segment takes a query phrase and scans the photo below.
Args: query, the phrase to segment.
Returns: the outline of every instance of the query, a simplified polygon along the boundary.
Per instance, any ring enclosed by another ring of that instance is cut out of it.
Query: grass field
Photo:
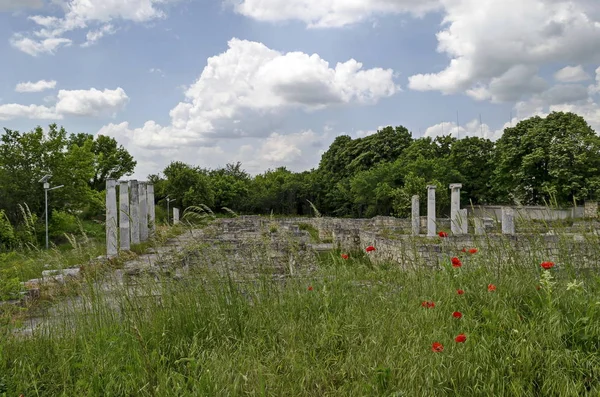
[[[514,251],[503,256],[481,249],[474,253],[456,251],[461,266],[450,258],[443,268],[403,271],[392,264],[373,265],[365,252],[351,253],[346,261],[337,251],[322,258],[318,271],[307,278],[293,278],[275,282],[267,275],[255,282],[226,279],[204,271],[178,282],[145,280],[145,289],[161,289],[161,299],[151,299],[123,294],[116,299],[120,310],[115,311],[100,293],[87,294],[92,309],[75,315],[75,329],[65,324],[26,338],[12,336],[7,328],[0,339],[0,395],[13,396],[236,396],[248,395],[279,396],[600,396],[600,280],[593,268],[584,275],[575,271],[576,257],[551,265]]]

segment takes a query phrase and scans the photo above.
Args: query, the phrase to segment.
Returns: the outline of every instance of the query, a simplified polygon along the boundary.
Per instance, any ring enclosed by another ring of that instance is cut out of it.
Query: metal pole
[[[48,231],[48,189],[44,189],[45,191],[45,221],[46,241],[46,248],[47,250],[49,246]]]
[[[167,198],[167,225],[170,225],[169,216],[170,218],[170,199]]]

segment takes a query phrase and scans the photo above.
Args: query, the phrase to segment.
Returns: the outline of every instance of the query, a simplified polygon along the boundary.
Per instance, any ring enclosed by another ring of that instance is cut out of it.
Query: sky
[[[497,140],[505,128],[534,115],[544,116],[552,111],[571,111],[583,116],[596,131],[600,131],[600,7],[595,0],[75,0],[0,0],[0,126],[23,132],[57,123],[71,133],[83,132],[115,137],[138,161],[133,177],[140,179],[161,172],[172,160],[214,169],[238,161],[252,175],[282,166],[297,172],[317,167],[322,154],[337,136],[364,137],[387,125],[408,127],[414,138],[439,135],[476,136]]]

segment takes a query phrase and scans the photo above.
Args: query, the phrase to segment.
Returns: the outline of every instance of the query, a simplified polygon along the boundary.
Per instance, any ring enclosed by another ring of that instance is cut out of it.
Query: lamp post
[[[170,199],[169,196],[166,196],[167,206],[167,224],[170,225],[170,202],[172,201],[176,201],[176,199]]]
[[[39,180],[40,183],[43,183],[45,194],[45,227],[46,247],[47,250],[49,247],[48,222],[48,191],[58,189],[64,187],[64,185],[57,186],[50,188],[50,185],[48,181],[52,176],[51,174],[48,174]]]

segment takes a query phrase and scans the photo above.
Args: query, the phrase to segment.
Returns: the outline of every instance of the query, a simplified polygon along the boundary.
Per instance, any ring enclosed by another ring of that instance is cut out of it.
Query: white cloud
[[[576,66],[568,66],[561,69],[554,74],[554,77],[557,81],[567,83],[571,83],[585,81],[590,79],[590,77],[585,71],[581,65]]]
[[[44,106],[34,105],[29,105],[29,106],[17,104],[5,104],[0,106],[0,120],[9,120],[19,118],[50,120],[58,120],[63,118],[61,114],[56,113],[55,109]]]
[[[43,4],[42,0],[0,0],[0,11],[7,11],[14,10],[22,8],[40,8]]]
[[[451,59],[449,65],[441,72],[417,74],[409,77],[409,88],[421,91],[435,90],[447,94],[465,92],[477,99],[489,99],[493,101],[513,101],[530,94],[543,92],[546,83],[537,75],[539,67],[550,62],[573,63],[600,62],[600,14],[595,0],[441,0],[444,7],[444,29],[437,34],[439,52],[446,53]]]
[[[263,44],[234,38],[228,42],[228,50],[209,59],[198,80],[185,91],[186,101],[178,104],[170,111],[171,125],[161,126],[153,121],[146,122],[142,128],[130,129],[127,123],[106,126],[114,133],[131,139],[133,144],[147,148],[154,147],[159,149],[189,145],[203,146],[211,141],[228,138],[263,137],[276,130],[281,123],[285,110],[295,110],[313,111],[327,107],[351,104],[375,104],[379,99],[394,95],[400,88],[393,82],[393,70],[380,68],[362,69],[362,64],[352,59],[332,67],[316,54],[310,55],[299,52],[282,53],[268,48]]]
[[[44,80],[40,80],[36,82],[32,82],[18,83],[15,89],[16,92],[23,93],[41,92],[45,90],[54,89],[57,82],[53,80],[49,81]]]
[[[435,10],[440,8],[440,0],[323,0],[225,0],[233,5],[236,12],[257,20],[275,22],[295,19],[304,22],[310,27],[324,28],[329,27],[340,27],[362,21],[370,17],[383,14],[392,14],[409,13],[420,16],[427,12]]]
[[[596,80],[594,85],[590,85],[588,88],[588,93],[589,91],[590,96],[596,95],[596,94],[600,93],[600,67],[599,67],[595,70],[596,76]]]
[[[475,118],[464,125],[457,126],[456,122],[443,122],[427,128],[423,136],[434,138],[438,136],[450,136],[461,139],[467,137],[476,137],[488,139],[496,141],[502,134],[503,129],[497,130],[492,130],[488,124],[482,123]],[[504,128],[511,123],[507,123]]]
[[[15,33],[11,39],[11,44],[16,48],[30,55],[35,56],[45,53],[52,54],[62,45],[70,45],[73,40],[63,37],[66,33],[80,29],[89,29],[86,36],[86,41],[82,46],[89,46],[104,36],[115,33],[116,29],[112,22],[121,20],[141,23],[165,17],[165,11],[158,7],[177,0],[66,0],[62,3],[64,12],[63,18],[35,15],[28,18],[34,22],[42,28],[29,34]]]
[[[100,116],[106,114],[114,114],[125,107],[129,99],[123,88],[119,87],[113,90],[107,89],[103,91],[92,88],[88,90],[60,90],[57,96],[56,111],[61,114],[67,115],[86,116]]]

